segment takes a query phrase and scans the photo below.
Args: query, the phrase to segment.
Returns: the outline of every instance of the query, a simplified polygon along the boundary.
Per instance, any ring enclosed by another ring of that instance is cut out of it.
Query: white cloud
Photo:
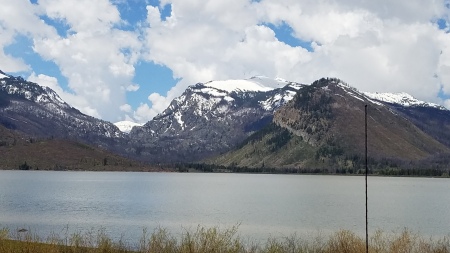
[[[32,74],[26,79],[31,82],[38,83],[39,85],[48,87],[54,90],[55,91],[61,96],[61,94],[59,94],[59,91],[62,91],[62,88],[59,86],[58,81],[55,77],[53,77],[42,74],[36,75],[33,71]]]
[[[448,99],[444,101],[444,105],[446,108],[450,108],[450,99]]]
[[[156,116],[156,111],[150,107],[147,103],[141,103],[139,107],[134,112],[132,118],[136,120],[139,123],[143,123],[148,121],[152,119],[155,114]]]
[[[33,71],[32,74],[26,79],[31,82],[37,83],[42,86],[46,86],[50,88],[56,92],[62,99],[70,105],[75,107],[81,111],[85,112],[85,113],[95,117],[100,117],[100,115],[96,109],[90,106],[90,103],[84,97],[75,95],[75,94],[66,91],[59,85],[58,80],[54,77],[49,76],[42,74],[36,75]]]
[[[132,108],[131,105],[128,104],[124,104],[120,106],[120,109],[121,111],[129,113],[132,112]]]
[[[16,38],[20,34],[33,37],[39,37],[52,36],[57,33],[53,28],[46,26],[39,18],[36,14],[39,12],[39,8],[28,1],[24,0],[1,0],[0,3],[0,51],[0,68],[6,72],[11,72],[30,71],[30,66],[23,61],[25,60],[6,54],[4,48],[16,42]]]
[[[150,102],[151,106],[147,103],[141,103],[138,107],[133,113],[130,117],[134,118],[135,121],[140,123],[144,123],[150,120],[159,113],[166,109],[167,105],[170,104],[170,103],[172,99],[168,97],[162,96],[157,93],[153,93],[149,95],[148,99],[151,103]]]
[[[114,121],[121,119],[123,115],[119,107],[126,102],[126,92],[130,90],[134,91],[138,89],[138,85],[130,85],[134,76],[134,65],[139,59],[141,44],[138,31],[125,31],[118,28],[123,22],[116,7],[107,0],[92,1],[88,0],[68,0],[64,1],[52,0],[41,0],[35,5],[26,0],[0,0],[0,28],[2,32],[0,38],[0,69],[8,72],[27,71],[30,67],[20,59],[4,54],[4,48],[14,42],[15,35],[25,35],[33,40],[33,50],[45,60],[53,61],[60,68],[62,75],[67,77],[70,93],[58,86],[52,87],[70,104],[86,114]],[[69,28],[67,35],[59,36],[54,27],[45,23],[39,16],[45,15],[52,20]],[[45,82],[44,76],[33,73],[29,79]]]
[[[116,7],[107,0],[98,0],[94,1],[88,0],[67,0],[63,1],[57,0],[40,0],[39,5],[50,18],[62,20],[67,23],[70,27],[71,32],[78,33],[81,31],[84,33],[91,34],[99,33],[97,34],[109,33],[112,27],[116,24],[121,22],[120,14]]]
[[[148,14],[147,20],[149,25],[145,31],[147,54],[146,59],[169,67],[173,72],[175,78],[181,78],[181,81],[164,96],[152,94],[151,98],[153,111],[146,111],[154,115],[166,108],[172,99],[182,93],[188,85],[215,79],[240,78],[251,77],[252,75],[285,76],[290,72],[295,65],[306,61],[310,58],[308,51],[299,47],[293,48],[277,40],[273,31],[265,26],[259,25],[258,12],[254,5],[247,1],[238,0],[228,1],[176,1],[163,1],[161,5],[172,4],[172,14],[165,21],[161,21],[159,9],[155,7],[147,6]]]
[[[329,76],[341,78],[359,89],[370,91],[406,91],[421,99],[437,102],[442,100],[437,96],[441,89],[450,96],[450,36],[445,30],[440,30],[431,22],[439,18],[448,19],[450,12],[445,6],[444,1],[387,1],[358,1],[354,0],[332,1],[265,0],[260,2],[238,1],[198,1],[166,0],[162,4],[171,4],[173,12],[165,21],[161,20],[158,8],[148,7],[148,26],[145,32],[146,37],[147,59],[164,65],[173,70],[174,76],[183,79],[164,96],[154,96],[150,113],[160,112],[165,107],[190,84],[215,79],[242,78],[257,74],[283,77],[290,80],[308,83],[320,78]],[[314,52],[308,52],[302,48],[290,46],[278,41],[273,31],[261,23],[288,24],[293,30],[293,35],[304,41],[312,41]]]
[[[139,90],[140,86],[136,84],[131,84],[127,86],[126,89],[128,91],[132,91],[134,92]]]
[[[284,0],[264,0],[257,2],[246,0],[162,0],[159,7],[147,6],[147,20],[130,31],[119,29],[126,21],[122,20],[115,4],[129,4],[122,0],[80,0],[41,0],[35,5],[26,0],[0,0],[0,69],[7,71],[23,71],[31,68],[22,60],[5,54],[4,48],[13,43],[18,34],[32,38],[35,52],[58,65],[63,75],[67,78],[70,91],[62,89],[53,78],[33,73],[28,79],[49,83],[68,102],[82,111],[91,115],[114,121],[131,118],[135,121],[142,122],[148,120],[166,108],[172,99],[181,94],[188,85],[216,79],[248,78],[253,75],[279,76],[288,80],[309,83],[319,78],[329,76],[341,78],[359,89],[370,91],[406,91],[420,99],[438,102],[443,100],[438,97],[440,90],[450,96],[450,36],[448,30],[441,30],[431,22],[441,18],[449,21],[450,11],[445,5],[449,0],[399,0],[394,2],[389,0],[371,1],[349,0],[334,1]],[[142,91],[145,84],[134,84],[135,66],[141,60],[149,61],[169,67],[180,81],[165,94],[152,93],[134,112],[126,98],[126,92]],[[275,34],[265,23],[286,24],[292,28],[292,35],[304,41],[312,41],[313,53],[300,47],[293,47],[278,40]],[[40,18],[42,14],[70,28],[67,35],[58,35],[55,28],[46,24]],[[168,4],[172,6],[172,14],[162,21],[160,9]]]
[[[126,91],[137,91],[139,86],[130,84],[134,75],[134,65],[138,60],[141,43],[138,38],[138,33],[134,31],[124,31],[114,27],[123,23],[116,7],[107,0],[95,1],[87,1],[69,0],[65,1],[49,0],[42,0],[38,3],[49,17],[64,23],[70,27],[69,34],[65,37],[58,36],[34,41],[34,50],[47,60],[55,62],[59,67],[63,75],[68,79],[69,87],[77,96],[85,98],[89,103],[90,107],[95,108],[101,118],[115,121],[121,119],[121,114],[120,106],[126,103]],[[92,110],[84,110],[77,104],[73,104],[82,111],[92,115]]]

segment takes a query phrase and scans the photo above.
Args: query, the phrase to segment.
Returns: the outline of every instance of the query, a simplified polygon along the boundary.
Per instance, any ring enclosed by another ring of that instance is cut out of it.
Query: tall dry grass
[[[246,253],[359,253],[365,252],[365,239],[358,236],[353,232],[345,230],[339,231],[329,236],[318,236],[312,239],[305,239],[295,235],[283,238],[269,238],[264,244],[258,244],[246,241],[238,236],[238,226],[223,230],[216,227],[210,228],[199,227],[193,231],[186,230],[179,236],[175,236],[163,228],[159,228],[150,233],[144,230],[138,245],[131,245],[122,238],[114,241],[102,230],[71,234],[63,233],[63,235],[53,234],[44,240],[36,235],[28,231],[24,232],[11,231],[7,229],[0,229],[0,253],[7,253],[132,253]],[[450,241],[448,237],[438,239],[424,238],[407,230],[394,234],[377,231],[370,237],[369,248],[369,253],[450,253]]]

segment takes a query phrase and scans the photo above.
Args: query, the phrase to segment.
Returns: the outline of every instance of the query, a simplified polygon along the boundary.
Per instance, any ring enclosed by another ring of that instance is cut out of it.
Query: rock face
[[[337,79],[322,79],[309,86],[302,87],[293,99],[275,112],[272,124],[249,138],[237,149],[211,160],[211,162],[221,165],[258,167],[267,166],[278,168],[354,168],[362,165],[364,150],[364,107],[368,104],[368,128],[370,161],[377,165],[385,161],[420,161],[441,154],[450,152],[448,138],[441,135],[441,139],[436,138],[438,135],[435,128],[431,126],[427,131],[423,130],[426,123],[436,121],[431,118],[423,117],[423,122],[410,116],[424,109],[438,111],[446,120],[439,121],[438,125],[448,127],[450,112],[444,108],[426,103],[420,103],[404,105],[385,101],[379,97],[368,96]]]
[[[261,77],[257,77],[247,80],[235,80],[201,83],[191,86],[179,97],[173,100],[169,107],[163,112],[147,123],[142,127],[136,127],[129,133],[133,143],[133,151],[151,161],[158,162],[196,161],[230,150],[251,134],[272,121],[274,111],[282,105],[291,100],[302,85],[281,80],[272,80]]]
[[[51,137],[75,140],[109,149],[118,151],[120,145],[123,141],[124,135],[116,126],[109,122],[85,115],[65,102],[50,88],[39,86],[38,84],[26,81],[22,77],[9,76],[0,71],[0,124],[6,126],[7,128],[17,130],[32,136],[47,138]]]

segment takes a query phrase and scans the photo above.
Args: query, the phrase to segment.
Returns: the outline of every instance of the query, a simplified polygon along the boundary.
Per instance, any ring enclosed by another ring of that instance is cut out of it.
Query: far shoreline
[[[366,174],[349,173],[345,174],[339,173],[295,173],[273,172],[251,172],[245,171],[241,172],[227,171],[205,171],[197,170],[183,171],[179,171],[175,169],[169,169],[151,170],[147,169],[125,170],[84,170],[72,170],[68,169],[68,170],[36,169],[25,170],[17,169],[0,169],[0,171],[12,171],[49,172],[107,172],[105,173],[116,172],[123,173],[130,172],[153,173],[164,173],[187,174],[233,174],[256,175],[298,175],[321,176],[331,176],[354,177],[364,177]],[[391,175],[375,173],[368,174],[369,177],[381,177],[404,178],[430,178],[443,179],[450,178],[448,175],[439,176],[437,175],[417,175],[413,174],[407,175]]]

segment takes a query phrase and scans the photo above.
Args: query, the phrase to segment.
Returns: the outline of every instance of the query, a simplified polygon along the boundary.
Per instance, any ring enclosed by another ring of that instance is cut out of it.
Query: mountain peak
[[[0,122],[5,126],[9,128],[18,130],[37,137],[60,137],[84,141],[93,144],[105,147],[112,144],[111,138],[121,138],[123,135],[116,126],[111,123],[83,114],[79,111],[68,104],[52,89],[32,82],[27,81],[20,77],[9,76],[2,74],[1,75],[8,77],[0,79],[0,114],[9,115],[6,117],[0,117]]]
[[[207,87],[214,88],[222,91],[231,92],[265,92],[286,86],[289,82],[281,78],[273,79],[263,76],[255,76],[248,79],[237,79],[225,80],[211,81],[203,84]]]
[[[422,101],[418,99],[417,99],[409,94],[404,92],[394,93],[377,93],[379,92],[372,93],[368,92],[364,92],[364,95],[372,99],[392,104],[397,104],[406,107],[431,107],[436,108],[442,110],[447,110],[446,108],[440,105],[433,103]]]

